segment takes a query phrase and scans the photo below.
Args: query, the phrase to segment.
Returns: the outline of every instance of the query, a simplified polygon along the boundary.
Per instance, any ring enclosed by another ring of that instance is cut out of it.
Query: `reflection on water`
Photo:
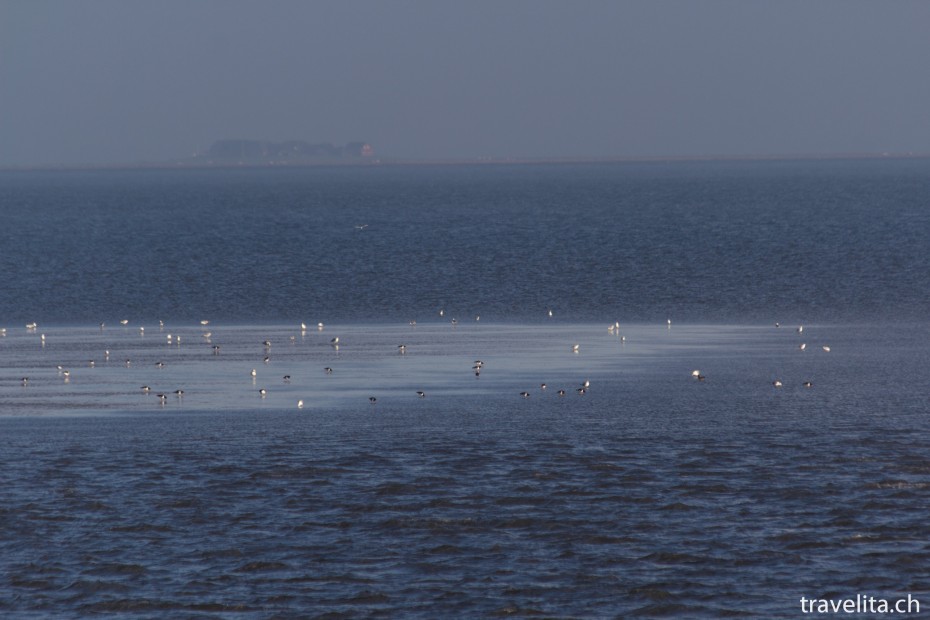
[[[607,325],[568,325],[552,321],[535,325],[436,322],[416,325],[331,325],[322,330],[279,326],[182,326],[52,327],[35,330],[9,329],[1,341],[0,394],[5,414],[118,413],[157,410],[176,412],[289,409],[302,399],[308,409],[351,407],[374,396],[380,408],[410,406],[420,390],[433,401],[447,398],[508,399],[525,391],[534,399],[557,397],[560,390],[573,397],[584,380],[593,381],[591,395],[641,382],[667,381],[673,386],[697,369],[721,390],[738,373],[751,391],[766,390],[775,378],[797,385],[816,377],[828,359],[818,344],[799,356],[796,330],[766,327],[686,325],[629,325],[614,329]],[[829,360],[844,359],[842,352]]]

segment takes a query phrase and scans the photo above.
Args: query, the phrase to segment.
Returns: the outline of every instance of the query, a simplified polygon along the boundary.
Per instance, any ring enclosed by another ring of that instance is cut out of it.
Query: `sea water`
[[[930,609],[926,507],[930,498],[930,446],[924,372],[929,360],[930,163],[923,160],[874,160],[232,170],[18,171],[0,173],[0,265],[4,283],[0,310],[0,613],[17,617],[81,617],[104,612],[129,617],[436,617],[799,616],[799,598],[914,597]]]

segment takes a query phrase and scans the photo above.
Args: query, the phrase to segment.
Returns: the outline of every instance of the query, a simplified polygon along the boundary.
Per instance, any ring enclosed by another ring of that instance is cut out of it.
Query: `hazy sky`
[[[156,0],[0,0],[0,165],[20,164],[151,161],[187,156],[220,138],[301,139],[316,142],[369,141],[381,156],[406,158],[714,155],[930,151],[930,1],[785,0],[569,1],[534,0],[332,1]]]

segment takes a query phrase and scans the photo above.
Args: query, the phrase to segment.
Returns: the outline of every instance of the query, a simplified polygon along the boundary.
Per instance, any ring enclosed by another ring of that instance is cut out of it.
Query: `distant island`
[[[328,142],[315,144],[297,140],[278,142],[238,139],[224,139],[214,142],[206,152],[197,154],[185,163],[209,166],[216,165],[220,166],[237,165],[253,166],[298,165],[319,163],[354,162],[370,161],[374,154],[372,146],[364,142],[352,142],[340,147]]]

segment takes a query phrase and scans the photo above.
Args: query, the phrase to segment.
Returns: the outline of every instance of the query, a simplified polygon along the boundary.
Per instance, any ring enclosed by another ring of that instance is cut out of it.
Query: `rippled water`
[[[286,171],[173,174],[101,173],[4,176],[2,207],[15,226],[2,228],[0,257],[19,283],[0,305],[0,534],[0,616],[58,618],[111,614],[120,617],[798,617],[800,597],[911,596],[930,609],[930,447],[924,371],[930,361],[930,324],[921,315],[929,270],[925,269],[925,166],[827,162],[821,165],[593,169],[575,167],[479,171],[375,171],[377,183],[359,171]],[[418,196],[444,200],[438,209],[460,235],[445,236],[435,219],[418,235],[356,237],[437,213],[400,206]],[[653,214],[604,220],[596,196],[645,196],[654,191]],[[342,195],[309,224],[288,235],[294,203]],[[237,196],[267,196],[266,218],[247,233]],[[678,190],[705,187],[704,232],[681,224],[702,225]],[[830,206],[800,214],[799,182]],[[771,249],[789,230],[800,242],[784,255]],[[469,223],[455,222],[478,197],[489,199]],[[866,218],[866,204],[883,196],[890,208]],[[679,236],[651,254],[645,249],[670,230]],[[711,197],[742,196],[717,210]],[[833,201],[842,195],[853,206],[842,214]],[[639,251],[637,267],[615,259]],[[184,209],[208,200],[217,210]],[[542,216],[525,205],[543,200]],[[728,278],[711,266],[732,265]],[[494,223],[519,230],[507,236]]]
[[[97,325],[100,321],[215,320],[268,323],[305,321],[400,322],[434,316],[440,307],[460,319],[477,314],[494,321],[534,321],[549,306],[564,320],[659,322],[671,317],[694,322],[819,322],[922,319],[930,302],[930,209],[930,160],[881,161],[765,162],[539,166],[170,171],[0,172],[0,273],[8,274],[6,294],[0,297],[0,321],[7,326],[31,322]]]
[[[155,325],[142,337],[133,328],[49,330],[44,348],[36,335],[18,331],[1,340],[9,363],[36,367],[26,387],[3,368],[4,410],[18,415],[3,419],[0,557],[8,587],[0,606],[7,613],[39,612],[54,617],[116,611],[148,617],[244,614],[249,617],[305,615],[471,616],[540,614],[575,617],[626,615],[717,616],[731,614],[795,617],[800,595],[926,592],[930,438],[924,394],[906,386],[919,384],[927,356],[925,325],[894,326],[881,332],[857,325],[807,327],[803,338],[788,326],[629,325],[620,329],[625,341],[602,325],[450,325],[438,321],[416,326],[343,325],[302,334],[296,327],[211,326],[212,342],[223,342],[218,356],[194,327],[171,330],[183,343],[170,345]],[[73,369],[66,383],[51,361],[86,359],[105,347],[111,347],[111,361]],[[144,383],[171,395],[165,406],[137,389]],[[470,369],[475,356],[486,362],[480,378]],[[587,378],[592,387],[581,397],[574,390]],[[338,352],[328,342],[341,333]],[[707,380],[690,377],[698,366]]]

